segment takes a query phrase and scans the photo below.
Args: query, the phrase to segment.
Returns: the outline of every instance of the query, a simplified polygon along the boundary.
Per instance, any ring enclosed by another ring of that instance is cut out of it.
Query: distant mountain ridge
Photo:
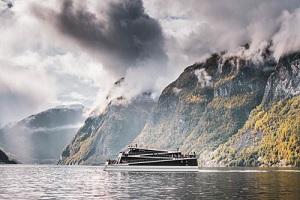
[[[28,117],[15,123],[11,123],[5,126],[0,129],[0,147],[12,153],[23,163],[56,163],[63,148],[71,141],[80,125],[83,123],[84,119],[83,113],[85,108],[81,105],[71,105],[67,106],[59,106],[39,113]]]

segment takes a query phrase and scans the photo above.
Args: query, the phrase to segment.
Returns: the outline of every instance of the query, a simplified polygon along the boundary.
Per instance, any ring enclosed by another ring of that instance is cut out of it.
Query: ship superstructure
[[[105,166],[106,171],[120,170],[133,171],[131,170],[142,171],[165,171],[163,170],[172,171],[188,171],[198,169],[198,164],[197,159],[195,154],[184,155],[178,150],[159,150],[153,149],[139,148],[136,146],[129,146],[126,150],[119,153],[117,160],[108,160]]]

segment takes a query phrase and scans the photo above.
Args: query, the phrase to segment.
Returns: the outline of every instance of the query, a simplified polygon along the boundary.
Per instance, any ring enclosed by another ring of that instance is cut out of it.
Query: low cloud
[[[262,44],[273,42],[274,57],[278,58],[283,55],[300,49],[300,37],[295,33],[299,32],[299,14],[300,1],[296,0],[254,0],[250,1],[228,0],[218,1],[220,0],[188,0],[184,1],[178,0],[154,0],[152,1],[145,1],[145,5],[149,14],[159,20],[167,36],[168,51],[168,55],[174,55],[169,59],[182,61],[187,60],[192,63],[212,53],[223,51],[234,51],[242,45],[249,43],[251,53],[265,45]],[[167,9],[159,9],[164,5],[172,5]]]
[[[52,81],[47,75],[42,72],[32,71],[25,69],[18,68],[14,66],[9,66],[0,62],[1,69],[0,78],[0,126],[10,121],[20,119],[35,112],[47,107],[54,101],[56,97],[54,85],[56,85]]]
[[[283,55],[292,52],[299,51],[300,49],[300,39],[299,35],[300,31],[300,8],[299,8],[292,12],[286,11],[285,10],[280,18],[280,23],[281,25],[279,30],[273,37],[273,46],[274,54],[275,58],[279,59],[281,55]]]
[[[198,81],[198,82],[201,86],[202,87],[206,87],[211,86],[213,85],[211,79],[212,81],[212,77],[210,76],[209,75],[204,68],[200,68],[202,69],[195,70],[195,72],[194,72],[197,77]]]

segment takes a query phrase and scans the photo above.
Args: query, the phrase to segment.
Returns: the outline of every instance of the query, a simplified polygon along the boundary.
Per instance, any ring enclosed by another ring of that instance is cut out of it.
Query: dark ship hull
[[[179,172],[194,171],[198,171],[198,164],[197,159],[195,155],[182,155],[178,150],[176,151],[154,150],[150,149],[145,149],[134,147],[129,147],[126,151],[120,152],[118,160],[108,160],[104,168],[104,171],[174,171]]]

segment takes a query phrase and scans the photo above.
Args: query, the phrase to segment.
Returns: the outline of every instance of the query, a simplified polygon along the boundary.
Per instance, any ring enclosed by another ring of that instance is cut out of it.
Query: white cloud
[[[299,50],[300,46],[298,42],[300,40],[296,33],[299,26],[298,13],[297,9],[300,5],[300,0],[253,0],[249,1],[231,0],[225,0],[221,1],[217,0],[188,0],[184,1],[178,0],[154,0],[150,1],[144,1],[149,14],[159,19],[167,36],[169,45],[168,49],[171,60],[176,60],[176,63],[185,63],[181,61],[187,60],[191,62],[195,62],[208,54],[225,50],[234,51],[240,46],[251,41],[251,52],[253,53],[265,43],[274,40],[274,51],[277,58],[292,51]],[[295,41],[292,45],[291,41]]]
[[[50,78],[42,71],[23,69],[14,66],[10,66],[6,64],[0,63],[1,68],[0,79],[0,125],[6,122],[13,120],[19,119],[49,106],[52,102],[56,101],[56,89],[54,81]]]
[[[212,77],[208,75],[208,74],[204,68],[200,68],[202,69],[195,70],[195,72],[194,72],[197,77],[198,81],[198,82],[201,86],[202,87],[212,86],[212,81],[211,83]]]
[[[180,89],[176,87],[174,87],[173,90],[173,91],[177,96],[181,91],[183,89]]]
[[[300,8],[299,8],[294,11],[295,12],[284,11],[280,19],[280,23],[281,23],[280,29],[273,37],[273,46],[275,58],[279,59],[281,55],[286,54],[284,53],[299,51],[300,49],[300,35],[299,37],[300,29]]]

